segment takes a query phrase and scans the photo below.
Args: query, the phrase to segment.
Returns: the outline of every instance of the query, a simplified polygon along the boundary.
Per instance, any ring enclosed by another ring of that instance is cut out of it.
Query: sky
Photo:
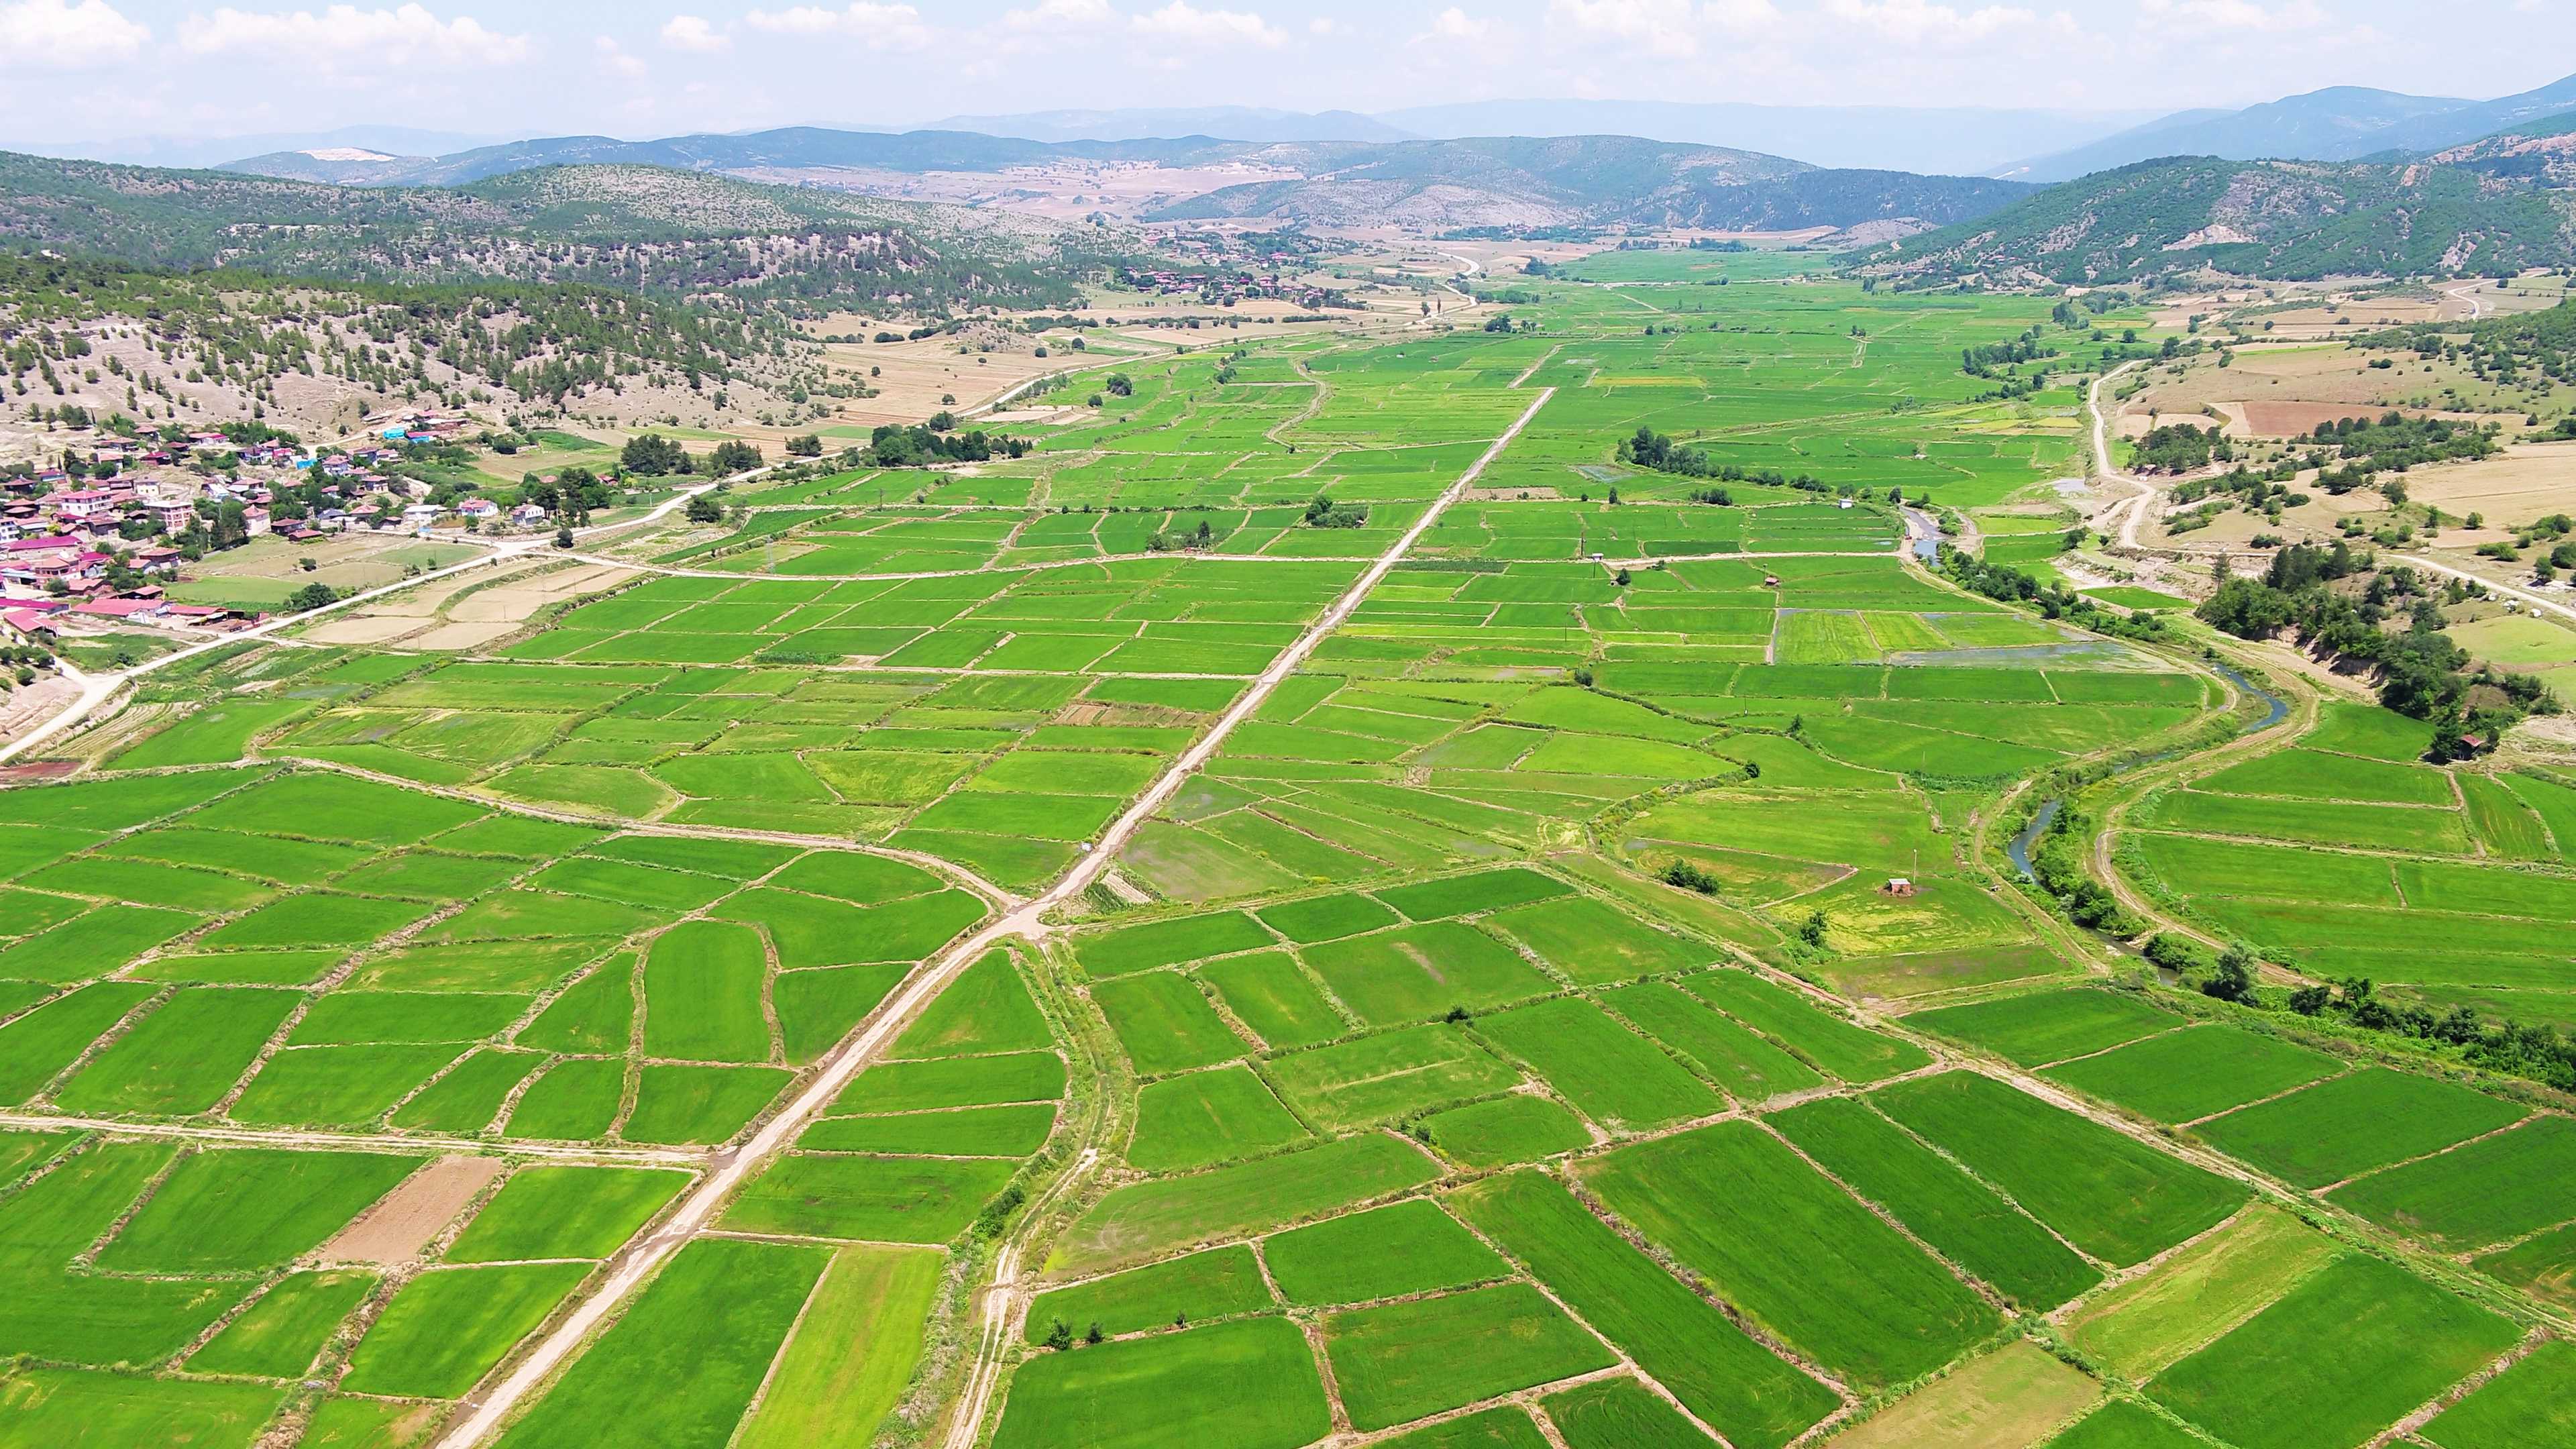
[[[494,137],[596,132],[631,138],[788,124],[907,125],[961,113],[1221,104],[1376,112],[1435,102],[1538,97],[2137,110],[2243,104],[2333,84],[2485,98],[2535,87],[2576,69],[2576,0],[2142,0],[940,0],[744,5],[715,0],[460,0],[274,8],[167,0],[0,0],[0,146],[174,135],[212,137],[392,124]]]

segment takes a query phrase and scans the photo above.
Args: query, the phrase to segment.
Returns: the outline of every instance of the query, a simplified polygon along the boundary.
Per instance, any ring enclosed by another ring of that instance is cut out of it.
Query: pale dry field
[[[301,637],[311,643],[356,646],[396,645],[421,650],[465,650],[479,647],[516,631],[546,606],[612,588],[632,577],[634,571],[606,566],[588,565],[548,572],[528,571],[498,579],[475,573],[460,574],[343,612],[303,629]]]
[[[2445,527],[2442,537],[2445,542],[2476,543],[2507,536],[2510,529],[2552,514],[2576,511],[2576,442],[2510,444],[2498,457],[2477,463],[2443,465],[2412,470],[2405,479],[2410,500],[2439,507],[2446,516],[2458,518],[2474,511],[2483,515],[2488,527],[2476,532]],[[2321,502],[2338,505],[2366,497],[2378,503],[2377,495],[2356,493],[2339,500],[2320,497]]]
[[[2116,423],[2123,436],[2135,438],[2158,424],[2187,423],[2205,427],[2212,421],[2202,409],[2215,406],[2224,416],[2228,435],[2239,439],[2296,437],[2342,417],[2379,417],[2390,411],[2467,422],[2497,421],[2518,430],[2522,414],[2484,413],[2440,405],[2444,388],[2483,389],[2455,366],[2412,360],[2414,354],[2398,354],[2399,366],[2376,370],[2367,365],[2374,355],[2337,346],[2314,347],[2252,347],[2236,350],[2231,367],[2219,368],[2212,357],[2193,361],[2179,378],[2159,368],[2147,387],[2123,402]]]

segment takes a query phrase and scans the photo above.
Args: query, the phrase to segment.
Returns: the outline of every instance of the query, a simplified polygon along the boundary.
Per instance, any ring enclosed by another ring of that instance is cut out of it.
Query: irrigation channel
[[[2028,823],[2007,845],[2007,856],[2024,880],[2036,880],[2029,852],[2038,840],[2052,825],[2062,809],[2062,800],[2052,798],[2043,802]],[[2212,662],[2210,667],[2238,689],[2264,702],[2267,711],[2263,718],[2245,726],[2240,735],[2258,732],[2279,723],[2288,713],[2288,704],[2276,695],[2255,684],[2239,671],[2228,664]],[[2120,767],[2117,774],[2174,757],[2172,750],[2138,759]]]
[[[2234,667],[2223,663],[2212,662],[2211,667],[2233,685],[2265,703],[2268,711],[2262,719],[2247,726],[2241,733],[2253,733],[2273,726],[2286,717],[2289,708],[2285,701],[2253,683]]]
[[[2024,880],[2036,880],[2029,853],[2036,840],[2047,831],[2060,813],[2063,801],[2051,799],[2044,802],[2024,829],[2012,838],[2007,847],[2007,855]]]

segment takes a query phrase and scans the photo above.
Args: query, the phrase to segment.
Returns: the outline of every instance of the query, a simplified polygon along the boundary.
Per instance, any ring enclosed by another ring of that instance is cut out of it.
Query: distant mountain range
[[[2233,160],[2294,159],[2325,161],[2388,159],[2434,152],[2576,111],[2576,75],[2540,88],[2488,101],[2425,97],[2353,87],[2329,88],[2237,110],[2181,112],[2087,144],[2000,168],[1996,174],[2041,183],[2061,182],[2159,157],[2205,155]]]
[[[238,136],[152,136],[54,146],[22,148],[61,158],[186,169],[213,167],[242,156],[284,151],[357,149],[395,155],[439,155],[495,144],[503,137],[379,125],[356,125],[329,130]]]
[[[1825,168],[1991,177],[2047,184],[2165,156],[2346,161],[2435,152],[2576,110],[2576,75],[2536,89],[2491,100],[2420,96],[2356,87],[2333,87],[2238,109],[2075,111],[2043,108],[1804,106],[1563,99],[1507,99],[1418,106],[1371,115],[1344,110],[1306,112],[1238,106],[1057,110],[1012,114],[959,114],[918,126],[846,125],[788,127],[726,136],[633,141],[594,136],[507,141],[383,126],[217,139],[156,137],[27,149],[82,159],[181,167],[212,166],[365,184],[455,184],[529,165],[613,160],[633,164],[710,166],[704,151],[681,143],[793,137],[976,135],[986,139],[1063,146],[1199,139],[1257,145],[1320,145],[1507,137],[1550,138],[1614,135],[1791,157]],[[353,169],[333,174],[309,165],[317,151]],[[960,165],[1013,164],[1000,150]],[[1147,152],[1100,152],[1105,158],[1160,159]],[[874,165],[866,159],[778,163]]]
[[[2147,109],[2096,112],[1962,107],[1806,106],[1599,100],[1499,100],[1418,107],[1379,114],[1374,120],[1429,138],[1492,136],[1546,137],[1612,134],[1739,148],[1796,158],[1821,167],[1961,175],[1991,175],[2017,158],[2092,140],[2147,122],[2162,113]]]
[[[1152,162],[1172,166],[1231,159],[1259,149],[1245,143],[1197,137],[1105,142],[1048,143],[958,131],[868,132],[799,127],[737,135],[696,134],[637,142],[601,136],[570,136],[513,142],[433,157],[381,155],[355,160],[309,150],[282,151],[227,163],[220,170],[345,185],[460,186],[523,170],[559,166],[607,164],[721,172],[822,168],[874,170],[913,174],[932,171],[982,172],[1068,159]]]
[[[1340,110],[1312,113],[1230,106],[1176,109],[1058,110],[1012,115],[956,115],[907,129],[974,132],[990,136],[1046,142],[1121,141],[1188,136],[1202,136],[1261,143],[1350,141],[1381,142],[1420,139],[1423,133],[1401,128],[1382,119]]]
[[[1750,230],[1891,226],[1913,232],[1983,215],[2019,199],[2030,187],[1985,179],[1822,168],[1761,153],[1616,136],[1416,141],[1366,148],[1298,178],[1239,184],[1178,202],[1146,216],[1148,220],[1249,219],[1326,226],[1410,225],[1431,228],[1608,224]]]
[[[1238,219],[1331,226],[1404,225],[1432,229],[1618,224],[1753,229],[1894,225],[1915,231],[1971,218],[2018,199],[2025,185],[1971,177],[1924,177],[1901,172],[1835,170],[1758,152],[1615,136],[1249,143],[1198,138],[1042,142],[947,130],[892,134],[798,128],[739,136],[686,136],[642,143],[583,136],[515,143],[431,159],[293,150],[234,163],[223,169],[246,174],[360,186],[466,186],[526,169],[603,164],[774,176],[783,171],[976,172],[1070,160],[1196,165],[1234,162],[1290,173],[1185,199],[1148,214],[1147,220]]]
[[[1125,140],[1195,135],[1254,142],[1393,141],[1503,137],[1543,138],[1612,135],[1732,148],[1793,157],[1823,167],[1983,175],[2035,151],[2097,139],[2155,119],[2154,110],[2087,112],[2041,109],[1767,105],[1646,101],[1513,99],[1422,106],[1372,115],[1343,111],[1304,113],[1236,107],[1043,112],[1019,115],[950,116],[921,127],[1052,142]]]

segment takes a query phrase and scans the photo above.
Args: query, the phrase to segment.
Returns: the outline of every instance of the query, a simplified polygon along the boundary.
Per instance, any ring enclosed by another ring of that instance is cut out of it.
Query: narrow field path
[[[1292,370],[1312,385],[1313,397],[1295,413],[1265,431],[1263,437],[1284,447],[1289,446],[1283,434],[1310,421],[1322,412],[1334,394],[1329,380],[1311,371],[1307,357],[1292,358]]]
[[[603,1284],[487,1393],[473,1399],[437,1442],[439,1449],[467,1449],[494,1436],[518,1408],[529,1402],[683,1245],[709,1227],[732,1195],[789,1146],[918,1015],[985,952],[1013,938],[1041,942],[1054,931],[1044,913],[1089,888],[1136,829],[1149,820],[1351,613],[1436,521],[1512,443],[1555,394],[1545,388],[1511,426],[1291,646],[1277,657],[1215,725],[1118,818],[1075,866],[1046,892],[977,931],[916,971],[868,1026],[827,1053],[809,1085],[741,1147],[710,1158],[706,1174],[653,1235],[630,1245],[613,1261]],[[987,1372],[980,1358],[972,1373]]]
[[[898,582],[1083,567],[1180,557],[1264,563],[1367,563],[1373,556],[1285,556],[1178,550],[1165,552],[1105,553],[1083,558],[1004,563],[995,558],[974,568],[881,573],[803,574],[784,571],[746,572],[638,562],[602,555],[574,552],[563,557],[591,564],[665,576],[726,579],[741,582],[760,580],[831,582]]]
[[[244,1147],[309,1148],[402,1155],[448,1152],[492,1153],[557,1162],[696,1168],[704,1164],[708,1155],[703,1149],[614,1146],[552,1142],[513,1138],[501,1143],[474,1137],[406,1136],[295,1129],[274,1130],[195,1123],[138,1123],[130,1119],[14,1111],[0,1113],[0,1129],[48,1132],[79,1131]]]

